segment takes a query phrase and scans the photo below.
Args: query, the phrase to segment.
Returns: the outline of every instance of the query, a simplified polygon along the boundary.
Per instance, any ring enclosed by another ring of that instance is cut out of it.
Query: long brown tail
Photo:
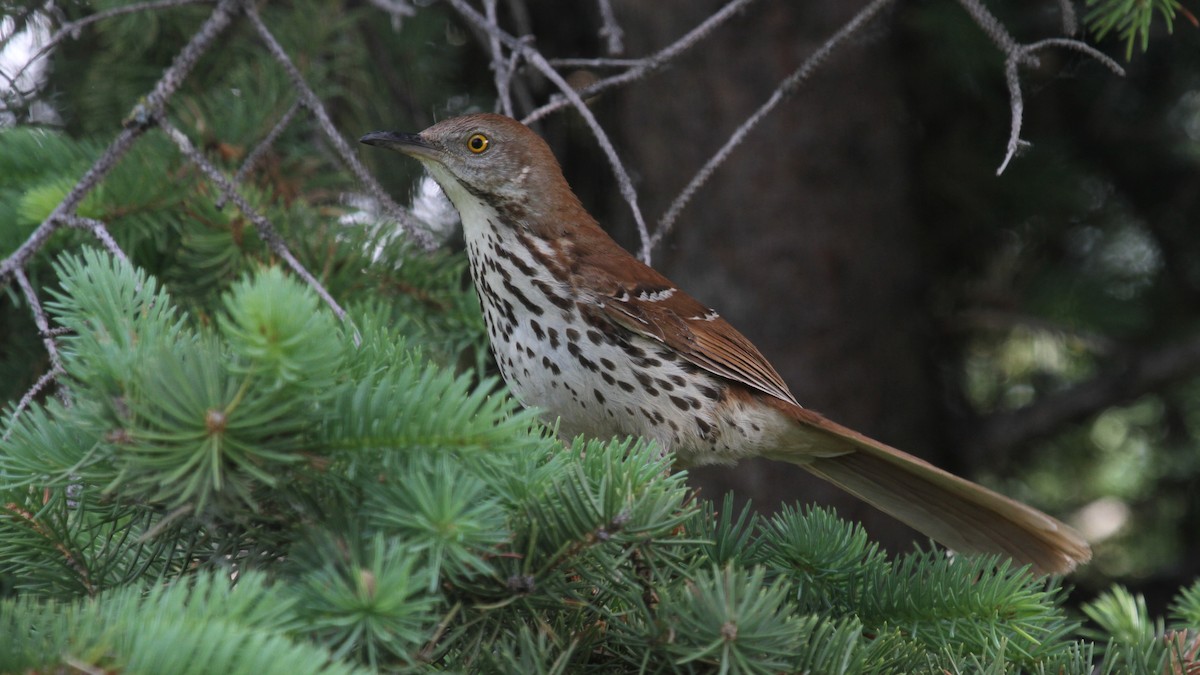
[[[799,422],[795,438],[775,458],[793,462],[889,514],[953,550],[965,553],[1003,553],[1020,563],[1030,563],[1040,573],[1066,573],[1091,559],[1091,549],[1085,540],[1069,526],[1037,510],[940,469],[924,461],[830,421],[813,412],[789,405],[785,411]]]

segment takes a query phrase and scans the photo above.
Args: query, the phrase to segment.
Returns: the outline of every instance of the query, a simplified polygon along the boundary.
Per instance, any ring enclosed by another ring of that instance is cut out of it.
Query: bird
[[[797,464],[956,552],[1000,554],[1041,574],[1065,574],[1091,559],[1090,545],[1077,532],[1053,517],[837,423],[799,404],[783,379],[757,348],[722,317],[617,244],[588,212],[569,185],[549,145],[529,127],[510,117],[487,112],[447,118],[418,133],[378,131],[361,136],[360,143],[394,150],[420,161],[459,212],[472,277],[495,361],[511,393],[525,406],[533,406],[566,437],[641,437],[654,440],[681,465],[733,464],[746,458],[761,457]]]

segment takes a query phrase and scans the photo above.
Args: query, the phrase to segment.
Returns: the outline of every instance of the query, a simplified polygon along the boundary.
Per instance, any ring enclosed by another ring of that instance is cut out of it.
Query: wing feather
[[[700,303],[656,271],[627,256],[616,261],[615,256],[594,255],[576,270],[581,277],[575,288],[587,288],[591,297],[581,294],[579,298],[589,300],[592,311],[598,311],[609,321],[672,348],[691,363],[714,374],[746,385],[781,400],[798,405],[782,378],[752,343],[715,312]],[[621,264],[620,275],[615,274],[612,266]]]

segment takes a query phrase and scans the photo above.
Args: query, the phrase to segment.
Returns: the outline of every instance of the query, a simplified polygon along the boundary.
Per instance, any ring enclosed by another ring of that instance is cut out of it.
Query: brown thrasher
[[[558,419],[563,436],[640,436],[656,440],[684,465],[729,464],[755,455],[796,463],[958,552],[1001,552],[1044,573],[1064,573],[1091,559],[1090,547],[1077,533],[1056,519],[801,408],[779,375],[754,345],[717,314],[621,248],[598,225],[571,190],[547,144],[523,124],[502,115],[476,114],[445,120],[420,133],[372,132],[360,142],[400,151],[421,161],[460,212],[473,277],[496,361],[507,384],[520,401]]]

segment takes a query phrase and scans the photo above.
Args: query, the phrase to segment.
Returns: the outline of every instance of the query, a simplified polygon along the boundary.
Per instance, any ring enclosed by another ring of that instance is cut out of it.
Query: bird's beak
[[[428,143],[419,134],[388,131],[375,131],[362,136],[359,141],[364,144],[391,149],[414,157],[421,160],[429,159],[436,160],[440,159],[441,151]]]

